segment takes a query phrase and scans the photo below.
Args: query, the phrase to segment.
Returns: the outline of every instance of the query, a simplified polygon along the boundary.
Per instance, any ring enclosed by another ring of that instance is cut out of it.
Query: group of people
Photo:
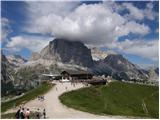
[[[38,100],[43,101],[45,100],[44,96],[38,96]]]
[[[30,116],[31,112],[30,112],[29,108],[25,108],[27,109],[21,107],[20,105],[20,107],[16,113],[15,115],[16,119],[30,119]],[[44,108],[42,113],[41,114],[39,107],[35,113],[35,117],[38,119],[40,119],[43,115],[43,119],[47,118],[46,117],[46,111]]]
[[[29,119],[30,117],[30,112],[29,108],[25,109],[25,108],[20,107],[16,113],[15,117],[18,119]]]
[[[42,114],[41,113],[39,108],[38,107],[36,114],[36,118],[39,119],[41,118],[42,115],[44,120],[45,118],[46,120],[46,110],[44,108]]]

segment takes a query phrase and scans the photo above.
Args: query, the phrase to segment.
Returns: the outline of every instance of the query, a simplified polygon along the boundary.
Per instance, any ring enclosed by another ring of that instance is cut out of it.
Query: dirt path
[[[58,97],[63,93],[68,91],[77,89],[85,86],[80,83],[78,83],[75,87],[69,83],[56,83],[56,85],[46,94],[44,95],[45,99],[44,101],[40,101],[37,99],[31,101],[25,104],[25,108],[26,107],[30,108],[31,111],[36,111],[38,107],[41,110],[39,111],[43,111],[44,107],[46,110],[46,115],[48,119],[55,118],[106,118],[104,119],[108,118],[112,119],[113,118],[126,118],[128,117],[118,116],[101,116],[88,113],[80,111],[70,108],[67,107],[61,103]],[[7,112],[12,112],[16,110],[14,109],[13,109]]]

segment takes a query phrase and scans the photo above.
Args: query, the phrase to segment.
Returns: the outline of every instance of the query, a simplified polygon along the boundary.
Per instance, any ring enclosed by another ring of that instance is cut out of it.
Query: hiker
[[[40,119],[40,114],[39,109],[38,107],[36,115],[37,119]]]
[[[58,90],[56,86],[56,92]]]
[[[23,107],[22,110],[20,112],[20,119],[25,119],[25,111]]]
[[[25,118],[27,119],[31,118],[29,117],[30,115],[30,111],[27,107],[27,109],[25,113]]]
[[[46,112],[44,108],[43,112],[44,120],[46,117]]]
[[[16,113],[15,115],[16,119],[20,119],[20,117],[21,105],[20,107]]]
[[[42,101],[46,100],[45,99],[43,95],[41,98],[42,98]]]
[[[67,87],[64,88],[67,90]]]
[[[40,96],[38,96],[38,100],[40,100]]]

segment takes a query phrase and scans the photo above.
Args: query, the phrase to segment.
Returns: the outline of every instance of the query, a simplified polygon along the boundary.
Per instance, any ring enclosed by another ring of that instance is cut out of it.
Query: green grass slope
[[[25,103],[29,101],[34,99],[39,95],[45,94],[47,92],[51,89],[53,85],[52,85],[49,83],[43,83],[43,84],[34,89],[31,90],[26,93],[26,94],[19,98],[5,102],[1,104],[1,112],[4,112],[13,107],[14,105],[17,106],[23,103]]]
[[[59,97],[62,103],[70,107],[91,113],[104,115],[106,114],[115,115],[134,116],[145,117],[158,118],[159,116],[159,88],[154,86],[140,85],[136,84],[132,84],[120,82],[113,82],[106,86],[92,86],[88,88],[84,88],[77,90],[65,93]],[[146,107],[142,106],[144,100],[144,102]]]

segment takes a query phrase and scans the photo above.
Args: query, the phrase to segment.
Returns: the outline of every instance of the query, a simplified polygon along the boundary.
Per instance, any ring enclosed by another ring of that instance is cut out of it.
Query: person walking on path
[[[39,109],[38,107],[36,115],[37,119],[40,119],[40,114]]]
[[[15,115],[16,119],[20,119],[21,105],[20,107],[16,113]]]
[[[67,91],[67,86],[65,88]]]
[[[46,117],[46,110],[44,109],[43,112],[43,116],[45,120]]]
[[[56,86],[56,91],[58,91],[57,87]]]
[[[28,107],[25,113],[25,118],[28,119],[30,118],[30,111]]]
[[[22,110],[20,112],[20,119],[25,119],[25,111],[23,107]]]

